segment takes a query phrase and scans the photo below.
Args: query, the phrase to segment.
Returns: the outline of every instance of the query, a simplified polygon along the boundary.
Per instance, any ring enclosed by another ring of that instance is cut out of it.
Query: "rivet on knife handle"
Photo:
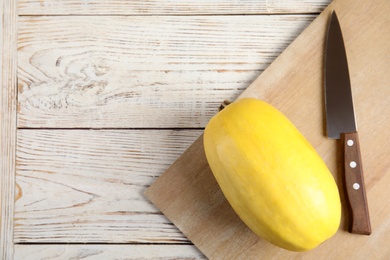
[[[346,189],[351,211],[351,215],[350,232],[358,234],[371,235],[371,227],[364,180],[362,162],[360,152],[359,141],[357,132],[349,133],[342,134],[341,139],[344,145],[344,156],[345,178]]]

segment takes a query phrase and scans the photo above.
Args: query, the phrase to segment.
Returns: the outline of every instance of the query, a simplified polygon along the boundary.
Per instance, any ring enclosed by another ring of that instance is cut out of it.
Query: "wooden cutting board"
[[[322,157],[333,174],[340,188],[343,211],[342,223],[336,235],[315,249],[304,253],[290,252],[272,245],[256,237],[241,221],[225,199],[208,166],[203,149],[202,136],[146,191],[146,195],[209,259],[353,259],[390,259],[390,110],[390,0],[334,0],[313,22],[248,88],[240,97],[253,97],[269,102],[283,112],[297,127],[311,143]],[[343,32],[348,58],[356,116],[360,138],[367,193],[373,233],[369,236],[348,234],[348,213],[346,208],[342,178],[342,155],[339,141],[326,138],[323,94],[323,52],[327,25],[332,10],[336,10]]]

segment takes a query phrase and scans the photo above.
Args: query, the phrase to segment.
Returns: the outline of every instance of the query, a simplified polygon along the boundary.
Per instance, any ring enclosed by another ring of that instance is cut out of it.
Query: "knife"
[[[371,234],[371,227],[367,200],[365,188],[362,163],[360,152],[358,134],[355,119],[351,87],[346,53],[341,28],[335,11],[333,11],[330,20],[326,38],[325,61],[325,80],[324,84],[327,134],[329,138],[336,139],[341,139],[343,147],[344,159],[344,177],[348,203],[350,210],[350,223],[349,232],[357,234],[362,234],[367,235]]]

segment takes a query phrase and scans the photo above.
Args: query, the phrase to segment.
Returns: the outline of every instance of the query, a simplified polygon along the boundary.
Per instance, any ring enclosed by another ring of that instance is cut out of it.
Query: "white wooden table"
[[[178,229],[163,216],[144,196],[145,189],[201,134],[204,127],[224,99],[234,100],[295,38],[328,4],[331,0],[250,0],[246,1],[226,0],[199,1],[193,0],[174,1],[162,0],[141,1],[81,0],[2,0],[2,11],[1,107],[1,218],[0,235],[1,259],[201,259],[205,258]]]

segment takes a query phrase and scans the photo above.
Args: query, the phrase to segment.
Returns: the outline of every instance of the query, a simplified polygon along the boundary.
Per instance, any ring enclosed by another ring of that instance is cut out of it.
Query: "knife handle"
[[[341,137],[344,147],[344,167],[346,190],[351,212],[351,223],[349,232],[357,234],[370,235],[371,233],[371,227],[364,180],[362,162],[361,158],[359,141],[357,132],[343,133]]]

